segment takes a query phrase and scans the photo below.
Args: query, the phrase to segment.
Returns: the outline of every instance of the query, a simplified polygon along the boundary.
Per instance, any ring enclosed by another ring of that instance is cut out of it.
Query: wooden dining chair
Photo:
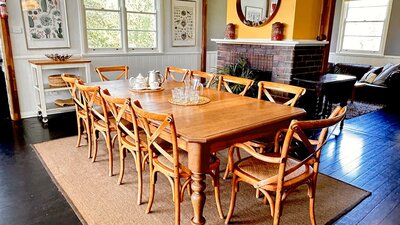
[[[229,85],[230,84],[235,84],[240,85],[245,87],[243,89],[238,95],[244,96],[246,93],[254,83],[254,81],[250,79],[239,77],[228,75],[217,75],[219,76],[218,87],[217,85],[217,90],[220,91],[222,90],[222,87],[224,87],[226,91],[231,92],[229,93],[234,93],[234,92]]]
[[[286,105],[293,107],[295,106],[300,97],[304,95],[307,89],[292,85],[274,82],[260,81],[258,84],[258,99],[263,99],[264,95],[270,101],[276,103]],[[272,148],[274,144],[274,137],[264,137],[257,140],[247,142],[247,144],[255,148],[259,149],[259,152],[264,153],[265,149]],[[228,175],[228,167],[226,167],[225,173],[222,179],[226,179]],[[237,153],[239,160],[240,158],[240,153]]]
[[[82,133],[85,132],[87,137],[87,141],[89,150],[88,150],[90,153],[91,145],[91,131],[90,127],[91,127],[89,112],[87,105],[85,103],[82,98],[82,95],[77,88],[75,84],[76,80],[81,80],[76,76],[72,74],[67,74],[65,73],[61,75],[62,79],[66,82],[67,86],[70,88],[69,91],[71,95],[74,102],[77,122],[78,138],[77,142],[76,147],[79,147],[81,142]],[[83,83],[83,81],[79,82]]]
[[[281,83],[264,81],[260,81],[258,84],[258,99],[262,99],[263,95],[264,94],[267,98],[270,101],[276,103],[280,103],[284,105],[293,106],[295,106],[300,97],[304,95],[306,93],[306,89],[305,88],[287,84]],[[277,101],[277,99],[284,100],[283,102],[281,101]],[[275,93],[271,94],[271,92],[272,91]]]
[[[109,110],[113,116],[116,122],[117,134],[119,145],[120,171],[119,175],[118,184],[122,184],[125,168],[125,163],[126,151],[130,152],[134,159],[135,165],[136,170],[138,174],[138,189],[137,204],[140,205],[142,200],[143,178],[142,174],[148,154],[146,139],[145,134],[141,132],[138,126],[138,123],[135,112],[133,111],[130,98],[122,98],[112,97],[107,89],[105,89],[100,92],[102,97],[106,103]]]
[[[283,202],[291,191],[304,184],[308,185],[309,204],[310,208],[309,211],[311,224],[316,225],[314,210],[315,198],[317,178],[322,148],[334,129],[328,135],[328,129],[333,126],[336,126],[344,119],[347,108],[338,106],[327,119],[303,121],[293,120],[287,129],[283,129],[277,132],[275,138],[275,145],[273,153],[260,154],[250,145],[243,143],[239,143],[235,144],[230,147],[228,157],[229,167],[233,174],[231,201],[229,211],[224,224],[228,224],[233,214],[234,210],[237,192],[239,191],[238,186],[240,182],[248,183],[264,194],[264,203],[269,203],[271,216],[273,217],[273,224],[278,225],[282,214]],[[289,156],[294,139],[298,142],[302,142],[307,149],[309,154],[306,158],[300,161]],[[246,151],[250,156],[234,163],[233,156],[234,149],[238,149]],[[321,130],[317,140],[310,139],[306,134],[307,131]],[[275,192],[275,199],[273,199],[271,192]]]
[[[156,113],[143,110],[139,102],[135,101],[133,105],[133,109],[138,117],[138,119],[146,134],[149,153],[150,171],[150,196],[146,213],[150,213],[154,199],[155,186],[156,178],[155,180],[156,173],[160,172],[168,178],[173,190],[173,199],[175,206],[175,223],[176,225],[180,224],[180,204],[183,200],[184,194],[186,187],[190,192],[190,185],[192,181],[191,176],[192,172],[187,167],[188,162],[187,153],[178,148],[177,139],[177,135],[173,114]],[[214,189],[217,208],[219,215],[223,220],[223,214],[220,201],[219,186],[219,167],[220,161],[216,156],[211,156],[211,160],[209,164],[209,168],[207,173],[211,176]],[[157,142],[162,135],[171,144],[169,149],[164,147]],[[180,179],[184,179],[183,183],[181,183]],[[156,150],[158,154],[154,154]]]
[[[215,77],[215,75],[211,73],[199,71],[191,70],[190,73],[190,78],[192,79],[197,77],[204,78],[206,81],[206,88],[210,88],[211,85]]]
[[[112,132],[116,132],[116,123],[112,116],[108,115],[108,110],[106,104],[104,100],[100,94],[100,86],[87,86],[82,83],[78,81],[75,84],[82,93],[83,98],[85,102],[88,107],[91,120],[91,127],[93,142],[93,156],[91,151],[89,154],[89,158],[92,157],[92,162],[96,161],[98,146],[98,133],[102,134],[105,140],[108,154],[109,158],[109,176],[113,176],[113,148],[117,135],[112,136]]]
[[[169,67],[171,66],[167,67],[166,68],[164,77],[165,79],[163,80],[167,80],[171,77],[172,80],[180,82],[183,82],[189,74],[190,72],[190,70],[181,68],[173,67]]]
[[[124,79],[128,79],[128,73],[129,67],[127,66],[108,66],[106,67],[98,67],[97,66],[96,71],[102,82],[103,81],[118,80],[123,78]],[[111,76],[115,76],[115,78],[111,78]]]

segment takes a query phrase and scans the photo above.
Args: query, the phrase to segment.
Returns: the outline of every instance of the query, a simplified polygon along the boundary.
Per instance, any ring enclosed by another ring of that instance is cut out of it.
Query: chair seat
[[[94,122],[94,126],[103,130],[105,130],[107,127],[105,121],[101,120],[95,120]],[[116,122],[115,118],[111,115],[108,119],[109,119],[110,127],[111,131],[116,131]],[[132,128],[132,123],[124,119],[121,120],[121,121],[124,125],[130,129]]]
[[[277,175],[279,168],[279,164],[274,163],[270,163],[263,161],[257,159],[253,157],[247,157],[235,163],[235,173],[243,174],[248,177],[252,178],[252,185],[262,180],[264,180]],[[290,181],[291,185],[305,180],[309,178],[313,173],[313,168],[307,165],[303,165],[295,171],[285,177],[284,186],[289,186],[286,184]],[[286,171],[300,163],[295,159],[288,157],[286,165]],[[276,186],[276,182],[263,187],[267,190],[275,190]],[[268,156],[273,156],[277,154],[268,154]]]
[[[165,169],[173,175],[173,164],[166,158],[162,155],[160,155],[154,158],[154,163],[161,167]],[[180,150],[179,153],[179,162],[186,167],[188,167],[188,155],[186,151]],[[217,168],[218,168],[220,161],[215,155],[211,155],[210,158],[209,167],[209,171],[214,169]],[[183,171],[180,171],[182,177],[187,177],[191,175],[192,174],[188,174]]]
[[[128,135],[123,135],[121,138],[121,142],[126,145],[133,147],[135,147],[136,146],[134,138]],[[143,150],[147,151],[146,134],[143,132],[139,132],[140,146],[142,149]]]

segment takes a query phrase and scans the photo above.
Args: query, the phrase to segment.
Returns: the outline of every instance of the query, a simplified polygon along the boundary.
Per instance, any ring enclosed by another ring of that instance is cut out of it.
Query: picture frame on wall
[[[263,19],[262,16],[263,9],[258,7],[248,6],[246,6],[245,9],[245,19],[249,21],[255,21],[253,22],[261,21]]]
[[[38,49],[61,48],[70,48],[70,42],[69,38],[67,17],[66,8],[66,0],[32,0],[36,2],[33,7],[26,8],[25,0],[20,0],[24,25],[25,34],[27,46],[28,49]]]
[[[195,46],[196,40],[196,1],[187,1],[173,0],[172,3],[172,42],[172,46]]]

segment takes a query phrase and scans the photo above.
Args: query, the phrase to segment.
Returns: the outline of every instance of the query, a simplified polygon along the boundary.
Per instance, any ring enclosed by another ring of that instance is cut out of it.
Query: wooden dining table
[[[191,221],[192,224],[205,224],[206,220],[203,215],[203,210],[206,200],[204,191],[206,187],[205,180],[209,162],[210,153],[216,152],[224,149],[235,143],[248,141],[273,134],[278,130],[287,127],[292,119],[302,118],[306,113],[302,108],[291,107],[249,97],[241,96],[217,90],[205,88],[202,95],[209,98],[210,102],[202,105],[190,106],[183,106],[171,104],[168,100],[172,97],[171,90],[176,87],[184,87],[183,83],[172,81],[166,81],[162,86],[163,90],[151,92],[139,92],[130,90],[128,80],[115,80],[117,81],[97,82],[90,83],[90,85],[96,85],[103,89],[108,89],[111,95],[117,97],[129,97],[133,100],[139,100],[142,106],[146,110],[161,113],[172,113],[174,117],[178,139],[178,146],[182,149],[188,152],[188,166],[192,173],[191,177],[193,181],[191,185],[192,191],[191,199],[194,212]]]

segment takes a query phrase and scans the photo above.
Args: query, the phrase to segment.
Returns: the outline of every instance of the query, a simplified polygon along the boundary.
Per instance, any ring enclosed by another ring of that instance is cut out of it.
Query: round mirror
[[[237,0],[236,7],[238,16],[243,23],[248,26],[261,26],[267,23],[274,17],[278,10],[281,0]]]

